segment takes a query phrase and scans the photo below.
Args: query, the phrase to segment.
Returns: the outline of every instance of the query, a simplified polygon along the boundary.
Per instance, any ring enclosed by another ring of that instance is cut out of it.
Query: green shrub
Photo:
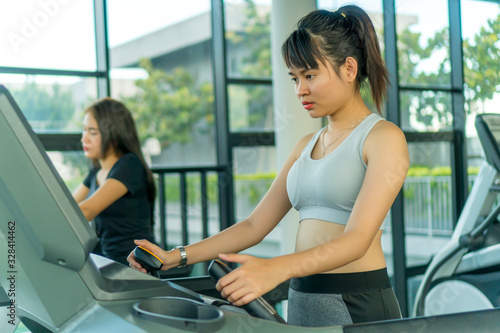
[[[265,191],[259,186],[251,184],[247,186],[249,198],[252,204],[258,203],[273,181],[277,174],[272,172],[271,173],[243,174],[233,176],[236,183],[239,180],[252,180],[257,182],[260,184],[265,180]],[[199,175],[195,174],[189,174],[186,176],[187,192],[187,198],[188,204],[193,204],[201,202],[201,180]],[[171,202],[176,202],[180,201],[180,177],[177,175],[165,175],[165,193],[166,201]],[[207,175],[207,195],[209,204],[218,202],[218,176],[215,174]]]
[[[241,191],[245,191],[252,205],[257,204],[264,195],[276,177],[276,172],[271,172],[267,173],[245,174],[238,174],[234,175],[235,182],[240,181],[255,181],[255,184],[250,183]],[[428,177],[451,176],[451,168],[448,166],[441,166],[430,168],[426,166],[414,165],[409,168],[407,177]],[[188,204],[193,204],[201,202],[201,193],[200,176],[196,174],[189,174],[186,176],[187,190],[187,196]],[[180,177],[176,175],[165,175],[165,193],[167,202],[176,202],[180,201]],[[218,176],[210,173],[207,177],[207,195],[209,204],[218,202]],[[410,186],[405,186],[405,197],[412,197],[414,194],[414,189]],[[468,175],[476,175],[479,171],[479,167],[468,167]],[[261,185],[263,181],[266,186],[258,186],[257,184]]]
[[[428,167],[424,166],[411,166],[408,171],[407,177],[418,177],[427,176],[430,174],[430,170]]]
[[[249,199],[249,203],[252,205],[256,205],[261,199],[265,194],[271,185],[277,175],[274,171],[269,173],[245,174],[239,175],[235,175],[235,181],[256,181],[254,182],[247,183],[245,187],[240,187],[240,195],[244,194],[245,191]]]
[[[431,169],[430,170],[430,176],[450,176],[451,174],[451,167],[447,166],[441,166],[439,167],[435,167]]]
[[[432,168],[425,166],[414,165],[409,168],[408,172],[407,177],[415,177],[438,176],[451,176],[451,167],[447,166],[439,166]],[[477,175],[479,171],[480,167],[468,167],[468,175]]]
[[[187,198],[188,205],[201,202],[201,179],[199,175],[194,175],[188,174],[186,176]],[[180,177],[176,175],[165,175],[165,197],[167,202],[176,202],[180,201]],[[207,198],[209,203],[214,203],[218,201],[218,179],[217,175],[212,174],[207,176]]]

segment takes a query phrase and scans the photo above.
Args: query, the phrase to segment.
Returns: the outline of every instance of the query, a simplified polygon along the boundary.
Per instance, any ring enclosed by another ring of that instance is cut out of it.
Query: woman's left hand
[[[282,282],[283,275],[278,267],[271,262],[275,259],[264,259],[248,255],[240,254],[220,254],[219,258],[225,261],[242,264],[241,265],[217,281],[216,287],[223,297],[236,306],[242,306],[270,291]]]

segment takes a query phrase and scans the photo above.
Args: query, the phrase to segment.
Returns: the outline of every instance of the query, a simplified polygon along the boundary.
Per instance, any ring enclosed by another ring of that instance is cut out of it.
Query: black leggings
[[[386,268],[378,270],[365,272],[330,274],[318,274],[306,277],[292,279],[290,283],[288,309],[288,324],[301,326],[320,327],[331,326],[401,318],[401,314],[398,302],[395,296],[388,277]]]

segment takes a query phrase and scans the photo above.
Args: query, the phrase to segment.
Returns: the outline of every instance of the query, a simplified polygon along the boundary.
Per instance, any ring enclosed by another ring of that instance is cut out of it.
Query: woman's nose
[[[82,143],[86,141],[87,137],[87,132],[85,131],[82,132],[81,141]]]
[[[301,97],[305,95],[309,94],[309,90],[307,84],[307,83],[299,81],[296,86],[296,93],[298,97]]]

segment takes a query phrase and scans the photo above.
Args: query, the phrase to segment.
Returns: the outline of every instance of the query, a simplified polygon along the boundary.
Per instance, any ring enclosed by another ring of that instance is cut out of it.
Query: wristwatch
[[[181,268],[185,266],[186,266],[188,258],[187,257],[187,253],[184,247],[185,246],[176,246],[171,250],[178,249],[180,252],[181,259],[178,267],[176,268]]]

